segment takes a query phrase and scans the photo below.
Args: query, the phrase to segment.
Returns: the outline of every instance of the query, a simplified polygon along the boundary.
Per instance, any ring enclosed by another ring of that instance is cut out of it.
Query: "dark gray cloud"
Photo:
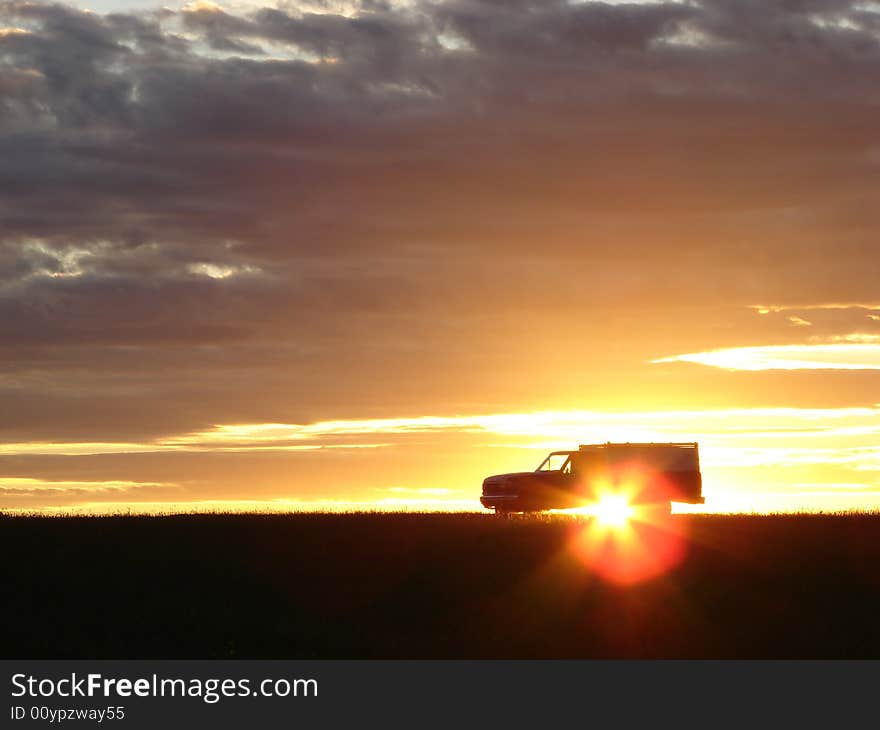
[[[532,400],[542,387],[560,401],[571,384],[614,372],[663,354],[795,336],[784,317],[757,320],[746,304],[872,299],[877,279],[876,232],[880,219],[880,10],[869,3],[808,1],[621,4],[461,0],[396,8],[372,2],[351,17],[302,11],[290,5],[235,14],[203,2],[180,11],[96,15],[58,4],[0,2],[0,386],[7,416],[0,426],[8,436],[45,437],[55,428],[78,438],[151,435],[241,419],[280,420],[424,407],[436,412]],[[546,354],[522,366],[524,346]],[[679,345],[682,318],[688,318],[687,345]],[[84,400],[96,405],[87,419],[81,415]]]

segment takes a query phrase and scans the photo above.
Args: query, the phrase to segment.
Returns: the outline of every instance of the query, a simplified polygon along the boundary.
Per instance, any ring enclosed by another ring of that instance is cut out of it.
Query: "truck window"
[[[540,465],[537,470],[540,471],[559,471],[565,473],[571,473],[571,461],[570,454],[566,453],[551,453]]]

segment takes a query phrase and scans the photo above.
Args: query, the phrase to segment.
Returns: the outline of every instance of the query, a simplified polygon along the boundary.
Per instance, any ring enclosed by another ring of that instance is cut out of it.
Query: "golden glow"
[[[243,514],[331,513],[374,512],[421,512],[426,513],[475,512],[480,508],[471,500],[431,499],[380,498],[375,500],[351,500],[329,499],[302,500],[290,499],[250,500],[230,500],[140,501],[80,502],[62,505],[33,508],[28,507],[0,509],[0,514],[18,514],[52,516],[83,515],[156,515],[230,513]]]
[[[322,510],[317,498],[342,504],[372,505],[376,509],[397,508],[380,500],[425,497],[437,500],[427,508],[479,509],[479,483],[489,474],[533,469],[549,450],[577,448],[578,443],[608,441],[699,441],[706,505],[674,507],[675,511],[748,512],[877,509],[880,503],[880,406],[841,408],[747,408],[613,412],[579,410],[317,421],[303,424],[281,423],[222,424],[209,429],[178,434],[142,442],[33,442],[0,444],[0,457],[156,454],[155,459],[143,460],[144,472],[126,478],[144,483],[139,498],[168,506],[168,494],[149,484],[175,479],[174,508],[181,511],[207,497],[234,503],[271,500],[295,495]],[[87,498],[75,480],[118,480],[116,472],[100,476],[88,470],[66,473],[67,485],[57,483],[53,489],[5,490],[1,509],[57,507],[98,502]],[[225,473],[233,456],[206,462],[205,471],[191,477],[163,468],[154,472],[148,464],[192,464],[186,454],[240,454],[249,458],[266,455],[246,472]],[[100,502],[120,501],[104,491]],[[40,475],[17,472],[16,477],[37,479]],[[212,486],[209,494],[187,484]],[[301,489],[320,484],[322,493]],[[448,490],[441,495],[424,490]]]

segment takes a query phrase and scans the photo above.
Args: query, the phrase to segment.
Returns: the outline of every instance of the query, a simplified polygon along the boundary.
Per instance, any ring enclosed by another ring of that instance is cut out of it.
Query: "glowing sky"
[[[99,3],[0,2],[0,509],[72,509],[356,506],[474,508],[483,475],[535,467],[547,449],[605,440],[698,440],[709,509],[873,508],[880,505],[880,256],[880,2],[796,2],[450,2],[173,4],[104,0]]]

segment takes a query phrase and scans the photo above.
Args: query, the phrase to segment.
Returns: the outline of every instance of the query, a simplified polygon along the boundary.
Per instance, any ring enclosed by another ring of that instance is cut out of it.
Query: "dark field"
[[[676,516],[670,519],[685,548],[681,561],[660,577],[626,587],[606,581],[572,547],[588,523],[565,516],[503,520],[489,515],[309,514],[83,518],[0,518],[2,647],[4,658],[578,658],[605,657],[880,658],[880,515],[816,516]]]

